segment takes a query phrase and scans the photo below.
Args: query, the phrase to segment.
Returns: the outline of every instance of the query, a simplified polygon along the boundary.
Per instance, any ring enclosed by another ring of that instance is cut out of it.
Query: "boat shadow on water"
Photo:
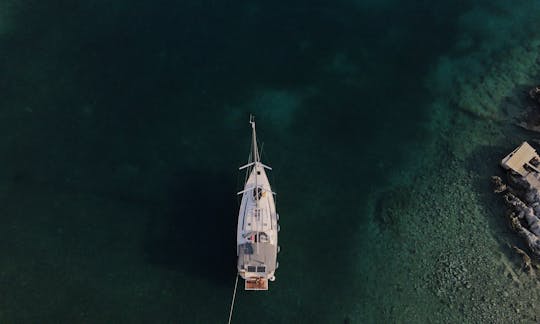
[[[201,277],[216,284],[229,285],[236,272],[236,226],[238,207],[235,197],[235,184],[232,175],[205,170],[185,170],[171,178],[169,189],[170,195],[166,201],[165,212],[154,216],[149,220],[145,245],[145,255],[148,262],[192,275]]]

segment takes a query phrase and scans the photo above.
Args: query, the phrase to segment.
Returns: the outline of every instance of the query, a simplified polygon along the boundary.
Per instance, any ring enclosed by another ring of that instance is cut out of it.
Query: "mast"
[[[250,114],[250,122],[252,129],[252,135],[253,149],[252,147],[253,152],[252,157],[253,155],[253,162],[254,164],[252,170],[256,171],[254,175],[255,177],[255,189],[254,187],[256,205],[254,212],[256,220],[256,242],[257,242],[256,246],[257,254],[259,249],[258,248],[260,240],[259,238],[260,224],[260,220],[261,214],[260,216],[259,199],[258,176],[257,167],[260,162],[260,158],[258,150],[256,137],[255,116]]]
[[[252,127],[252,141],[253,149],[252,147],[253,153],[253,162],[258,163],[256,162],[260,162],[260,158],[257,145],[256,136],[255,117],[254,115],[250,115],[250,123]]]

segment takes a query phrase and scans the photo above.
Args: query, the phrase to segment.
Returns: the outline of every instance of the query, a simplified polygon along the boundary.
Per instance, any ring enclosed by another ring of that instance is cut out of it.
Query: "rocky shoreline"
[[[507,182],[506,184],[500,176],[492,176],[491,179],[494,189],[494,193],[501,195],[505,203],[508,208],[506,214],[510,226],[524,241],[528,247],[529,253],[514,245],[509,246],[523,259],[522,269],[533,277],[535,274],[535,269],[540,269],[540,171],[535,167],[540,167],[540,158],[535,152],[525,160],[525,164],[519,166],[523,172],[505,165],[505,159],[511,158],[515,154],[517,155],[522,146],[526,145],[530,148],[529,143],[525,143],[506,157],[500,164],[507,170]],[[529,97],[531,105],[528,106],[523,116],[523,120],[517,123],[517,125],[530,131],[540,132],[540,86],[536,86],[529,91]]]
[[[525,202],[519,198],[515,190],[504,183],[501,178],[497,176],[493,176],[492,181],[494,185],[494,192],[503,196],[505,202],[508,207],[507,215],[511,228],[518,233],[518,235],[524,239],[532,254],[534,259],[533,259],[523,250],[513,245],[511,247],[523,258],[523,269],[529,274],[534,275],[534,268],[540,268],[540,218],[538,212],[540,209],[540,203],[536,200],[540,198],[537,194],[528,196],[534,198],[533,203],[529,200]]]

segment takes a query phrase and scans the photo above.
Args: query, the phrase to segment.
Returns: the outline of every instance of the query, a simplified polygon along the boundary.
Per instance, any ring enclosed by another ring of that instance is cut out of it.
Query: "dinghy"
[[[254,117],[250,115],[250,123],[252,130],[251,152],[247,164],[239,168],[241,170],[246,169],[246,178],[243,190],[237,194],[242,196],[238,218],[237,233],[238,274],[245,280],[245,290],[268,290],[268,281],[275,281],[275,272],[278,266],[277,255],[279,251],[278,238],[279,226],[278,222],[279,216],[276,211],[274,195],[265,170],[273,170],[261,162],[257,144],[256,131]]]

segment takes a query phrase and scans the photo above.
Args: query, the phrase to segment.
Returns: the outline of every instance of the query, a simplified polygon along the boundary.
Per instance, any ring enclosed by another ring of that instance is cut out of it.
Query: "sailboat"
[[[237,251],[238,261],[237,265],[239,276],[245,280],[245,290],[268,290],[268,281],[275,281],[275,272],[278,267],[277,256],[279,252],[278,239],[279,226],[278,222],[279,216],[276,210],[274,194],[272,190],[265,170],[272,170],[272,168],[262,163],[257,145],[256,130],[254,116],[250,116],[250,123],[252,130],[251,152],[247,164],[239,168],[239,170],[246,169],[246,178],[243,190],[237,193],[242,196],[238,217],[237,234]]]

